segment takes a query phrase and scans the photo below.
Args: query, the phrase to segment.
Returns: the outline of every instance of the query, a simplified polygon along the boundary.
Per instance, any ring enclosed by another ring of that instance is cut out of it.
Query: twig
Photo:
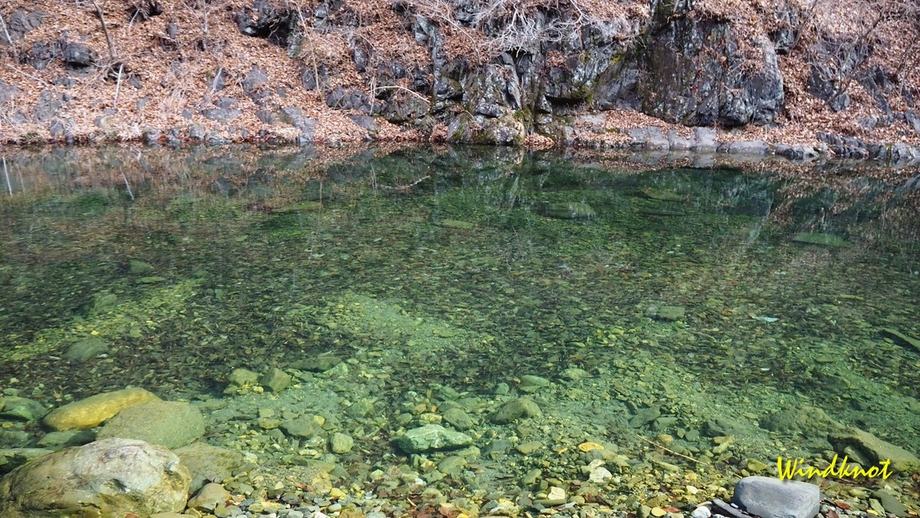
[[[419,93],[405,87],[397,85],[390,85],[388,86],[382,86],[373,88],[372,90],[375,96],[378,91],[390,89],[396,89],[404,91],[415,96],[424,102],[430,105],[430,101],[420,94]]]
[[[321,91],[320,84],[320,80],[315,49],[315,45],[312,37],[308,37],[307,34],[310,29],[307,25],[302,12],[300,5],[297,5],[298,16],[304,32],[304,38],[308,40],[310,46],[312,61],[313,72],[314,76],[315,88],[318,92]]]
[[[124,63],[120,63],[117,76],[116,89],[114,95],[113,108],[117,109],[117,104],[120,88],[122,78],[122,74],[124,66]]]
[[[22,75],[35,80],[42,84],[43,86],[50,87],[51,85],[45,81],[40,78],[36,76],[20,70],[9,63],[7,63],[7,67],[17,72]]]
[[[100,19],[109,50],[109,56],[112,62],[114,62],[116,55],[114,46],[110,36],[104,16],[103,12],[97,0],[92,0],[99,18]]]
[[[14,196],[13,195],[11,184],[10,180],[6,161],[4,157],[6,156],[2,157],[2,163],[5,177],[8,188],[8,192],[10,197]]]
[[[7,25],[2,15],[0,15],[0,29],[2,29],[4,35],[12,50],[13,55],[14,59],[18,60],[18,56],[16,48],[7,29]]]
[[[676,452],[662,445],[648,439],[642,436],[643,435],[636,434],[637,437],[646,442],[669,453],[690,461],[695,463],[699,463],[699,461],[690,457]]]

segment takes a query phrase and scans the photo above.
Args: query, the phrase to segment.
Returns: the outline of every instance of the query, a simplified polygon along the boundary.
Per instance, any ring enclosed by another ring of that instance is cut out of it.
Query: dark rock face
[[[40,11],[27,12],[22,9],[16,9],[10,18],[8,24],[8,31],[10,38],[14,41],[21,40],[25,34],[41,25],[45,17],[48,17],[47,13]],[[4,38],[0,38],[0,42],[7,43]]]
[[[92,66],[96,63],[98,56],[96,52],[84,45],[75,43],[69,43],[64,47],[63,54],[63,59],[68,66],[82,68]]]
[[[269,0],[256,0],[251,9],[242,9],[235,14],[235,19],[240,30],[244,34],[255,37],[264,38],[275,45],[286,46],[290,44],[289,38],[297,22],[297,11],[274,5]]]
[[[783,104],[783,84],[773,43],[763,35],[752,42],[744,42],[726,21],[701,19],[693,15],[691,1],[668,2],[654,2],[653,23],[648,36],[648,49],[635,57],[641,73],[637,88],[641,111],[670,122],[693,126],[739,126],[747,124],[767,124],[772,122]]]

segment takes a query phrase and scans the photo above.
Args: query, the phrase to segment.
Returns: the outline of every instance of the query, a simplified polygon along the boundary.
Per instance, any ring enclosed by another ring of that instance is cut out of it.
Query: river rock
[[[82,340],[71,345],[62,356],[69,361],[83,363],[99,355],[108,351],[108,344],[102,339],[93,337]]]
[[[219,505],[223,505],[230,501],[232,497],[231,493],[224,488],[221,484],[213,483],[209,483],[204,486],[188,501],[187,505],[189,509],[193,509],[201,511],[212,511]]]
[[[6,398],[2,408],[1,417],[31,422],[40,419],[48,413],[48,409],[38,402],[27,398],[12,396]]]
[[[846,455],[845,448],[853,447],[869,460],[876,463],[890,459],[890,468],[897,472],[912,474],[920,472],[920,459],[912,453],[898,446],[887,442],[859,429],[852,428],[842,431],[834,431],[828,435],[828,440],[840,455]],[[863,466],[867,469],[871,466]]]
[[[186,468],[181,465],[178,457],[164,448],[131,439],[113,438],[51,453],[16,469],[0,481],[0,514],[6,518],[32,518],[40,516],[72,517],[81,516],[108,517],[121,517],[131,514],[146,516],[159,512],[180,511],[185,508],[190,477]]]
[[[171,448],[177,448],[190,444],[205,434],[205,421],[199,409],[190,403],[185,402],[151,401],[124,409],[105,424],[96,436],[100,439],[118,437],[135,439]]]
[[[899,500],[895,494],[885,490],[877,490],[872,493],[873,497],[878,500],[886,512],[894,515],[899,518],[905,518],[910,515],[910,510]]]
[[[445,421],[458,430],[466,430],[472,428],[475,424],[472,418],[463,410],[461,408],[453,407],[443,411],[442,415]]]
[[[538,405],[532,400],[528,398],[517,398],[506,403],[499,408],[491,418],[492,423],[503,424],[512,422],[523,417],[540,417],[542,413]]]
[[[61,406],[46,415],[43,422],[47,427],[57,431],[62,431],[74,429],[86,429],[94,427],[111,418],[124,409],[134,405],[150,401],[160,401],[159,397],[142,388],[128,388],[117,391],[99,394]]]
[[[311,438],[324,435],[324,431],[313,415],[302,415],[302,416],[284,422],[280,425],[287,435],[298,437]]]
[[[215,446],[199,441],[173,451],[181,460],[182,465],[187,467],[191,475],[190,491],[194,492],[201,488],[207,481],[221,481],[230,479],[232,472],[242,464],[243,458],[242,454],[236,451]]]
[[[534,375],[525,375],[521,377],[518,389],[523,392],[528,393],[533,393],[546,386],[550,385],[550,381],[548,379]]]
[[[53,452],[54,450],[42,448],[13,447],[15,448],[0,448],[0,473],[5,473],[10,471],[31,461],[44,456]]]
[[[292,377],[280,369],[276,368],[272,368],[263,375],[260,381],[260,384],[275,393],[280,392],[291,385]]]
[[[430,424],[414,429],[408,430],[394,441],[399,448],[408,453],[416,453],[456,449],[471,445],[473,441],[471,437],[463,433],[446,429],[442,425]]]
[[[330,448],[333,453],[340,454],[344,454],[350,452],[354,446],[354,439],[350,436],[343,433],[337,432],[333,434],[330,440]]]
[[[233,385],[240,387],[248,387],[256,385],[259,379],[259,374],[250,370],[243,368],[238,368],[233,370],[228,377],[228,381]]]
[[[735,486],[732,502],[751,515],[758,516],[762,518],[813,518],[819,513],[821,499],[820,488],[816,485],[804,482],[792,481],[782,481],[777,478],[756,476],[742,478]]]
[[[38,442],[38,446],[49,448],[56,450],[65,447],[80,446],[96,440],[96,434],[90,430],[71,430],[62,432],[50,432],[45,434]]]

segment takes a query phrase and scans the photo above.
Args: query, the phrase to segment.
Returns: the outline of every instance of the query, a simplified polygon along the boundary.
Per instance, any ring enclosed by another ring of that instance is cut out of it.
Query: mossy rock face
[[[807,233],[799,233],[792,237],[792,241],[797,243],[818,245],[832,247],[844,247],[849,245],[849,242],[838,236],[830,234],[805,232]]]
[[[596,212],[589,204],[578,202],[559,202],[543,204],[537,207],[537,212],[543,216],[558,219],[588,219],[596,217]]]

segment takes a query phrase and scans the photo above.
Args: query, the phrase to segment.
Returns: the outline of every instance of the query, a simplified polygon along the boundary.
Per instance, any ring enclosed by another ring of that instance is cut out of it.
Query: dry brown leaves
[[[446,0],[343,0],[341,10],[355,16],[355,24],[335,27],[325,32],[307,31],[298,56],[288,56],[285,48],[241,34],[232,14],[253,6],[249,0],[159,0],[164,13],[147,21],[129,20],[126,1],[100,0],[117,57],[111,62],[104,32],[91,3],[36,0],[27,9],[48,12],[44,25],[28,33],[16,46],[20,57],[30,51],[36,42],[77,41],[98,52],[104,65],[125,64],[122,83],[109,77],[104,67],[84,75],[72,74],[57,60],[41,71],[5,58],[0,67],[0,81],[18,87],[19,93],[0,110],[0,141],[19,141],[29,134],[48,136],[48,122],[8,125],[18,111],[29,115],[44,90],[71,96],[63,111],[77,139],[137,139],[148,129],[188,128],[194,124],[228,139],[254,138],[261,132],[292,139],[298,131],[284,124],[266,125],[253,115],[259,107],[243,92],[242,83],[255,65],[266,71],[271,92],[265,104],[301,107],[307,115],[318,120],[316,138],[329,141],[361,141],[369,136],[347,117],[348,113],[327,108],[323,93],[304,90],[299,73],[321,66],[330,73],[325,91],[342,85],[372,94],[372,75],[357,72],[351,51],[357,43],[371,48],[370,70],[396,62],[423,67],[430,64],[430,51],[415,40],[408,26],[417,14],[427,17],[446,38],[447,57],[464,56],[475,62],[489,61],[489,38],[480,31],[459,23],[452,3]],[[790,55],[779,56],[786,92],[785,111],[773,128],[745,128],[720,135],[724,140],[757,138],[778,143],[812,143],[817,131],[830,131],[874,141],[920,142],[920,137],[899,120],[872,130],[860,129],[859,119],[882,115],[873,97],[856,81],[848,81],[851,108],[836,114],[807,90],[809,70],[806,60],[815,45],[824,41],[853,42],[862,39],[874,50],[858,71],[881,67],[892,73],[891,109],[898,112],[913,108],[908,93],[920,98],[920,39],[917,22],[920,6],[909,0],[700,0],[696,3],[697,16],[730,21],[752,42],[787,22],[777,13],[787,4],[801,12],[801,39]],[[648,18],[648,3],[643,1],[571,0],[572,18],[583,23]],[[649,126],[687,130],[635,112],[617,110],[603,113],[597,138],[619,143],[627,139],[625,128]],[[549,5],[546,0],[483,0],[481,17],[510,20]],[[199,111],[220,96],[236,98],[242,114],[227,126],[204,118]],[[422,139],[426,136],[380,121],[377,139]],[[318,0],[290,1],[274,0],[277,5],[299,7],[310,27]],[[224,74],[227,87],[217,93],[212,89],[216,72]],[[438,126],[430,137],[434,142],[444,137],[447,129]],[[127,73],[141,80],[141,89],[130,85]],[[561,64],[566,56],[549,56],[552,64]],[[176,24],[175,37],[168,35],[167,23]],[[580,127],[575,130],[587,136],[594,128]],[[7,20],[11,12],[8,5],[0,9]],[[530,138],[533,145],[546,145],[545,140]],[[8,47],[0,45],[0,52],[9,55]]]

